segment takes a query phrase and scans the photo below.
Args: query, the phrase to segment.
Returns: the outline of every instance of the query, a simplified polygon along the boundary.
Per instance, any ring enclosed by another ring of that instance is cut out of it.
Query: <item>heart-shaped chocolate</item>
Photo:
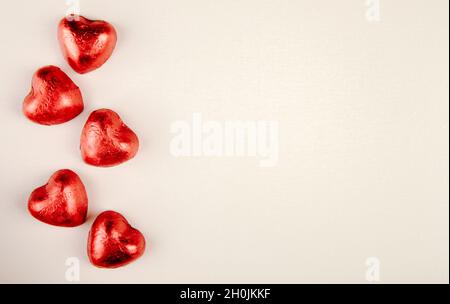
[[[82,131],[80,146],[82,157],[85,162],[91,165],[101,167],[109,167],[118,165],[132,158],[137,154],[139,147],[139,141],[137,135],[129,128],[125,125],[117,113],[108,109],[100,109],[91,113]]]
[[[38,70],[34,75],[32,81],[32,85],[30,93],[25,98],[23,104],[23,112],[27,118],[37,123],[44,125],[54,125],[64,123],[76,117],[83,111],[84,107],[82,95],[80,90],[70,78],[60,69],[54,66],[47,66]]]
[[[62,52],[71,67],[80,74],[84,74],[94,70],[102,66],[111,56],[115,47],[117,40],[117,34],[113,26],[107,22],[99,20],[90,20],[78,15],[69,15],[61,20],[58,27],[58,38]]]
[[[65,169],[58,171],[52,175],[47,184],[34,190],[31,194],[28,203],[28,208],[31,214],[37,219],[48,224],[63,227],[73,227],[78,226],[84,223],[86,219],[88,208],[88,197],[84,186],[78,175],[73,171]]]
[[[142,256],[145,250],[145,239],[141,232],[130,226],[127,220],[119,213],[112,211],[105,211],[96,218],[89,233],[88,244],[87,250],[89,258],[92,264],[98,267],[105,268],[117,268],[128,264]]]

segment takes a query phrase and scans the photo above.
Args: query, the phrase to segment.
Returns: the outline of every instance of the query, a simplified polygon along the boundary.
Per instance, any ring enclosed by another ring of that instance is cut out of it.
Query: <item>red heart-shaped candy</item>
[[[32,85],[30,93],[25,98],[23,105],[23,112],[30,120],[43,125],[54,125],[66,122],[74,118],[82,112],[84,108],[82,95],[80,90],[68,76],[61,70],[57,67],[53,66],[47,66],[38,70],[34,75],[32,81]]]
[[[58,39],[64,56],[72,68],[77,72],[81,74],[85,74],[102,66],[111,56],[115,47],[117,40],[117,35],[113,26],[107,22],[99,20],[90,20],[81,16],[75,15],[70,15],[61,20],[58,27]]]
[[[138,151],[139,147],[139,141],[137,135],[129,128],[125,125],[117,113],[108,109],[100,109],[91,113],[82,131],[80,146],[82,157],[86,163],[100,167],[109,167],[118,165],[134,157]]]
[[[66,169],[58,171],[52,175],[47,184],[34,190],[31,194],[28,203],[28,208],[31,214],[37,219],[51,225],[66,227],[73,227],[78,226],[84,223],[86,219],[88,207],[88,197],[84,186],[80,178],[75,172]]]
[[[145,239],[141,232],[130,226],[127,220],[119,213],[112,211],[105,211],[96,218],[89,233],[88,244],[87,250],[89,258],[92,264],[98,267],[105,268],[117,268],[128,264],[142,256],[145,250]]]

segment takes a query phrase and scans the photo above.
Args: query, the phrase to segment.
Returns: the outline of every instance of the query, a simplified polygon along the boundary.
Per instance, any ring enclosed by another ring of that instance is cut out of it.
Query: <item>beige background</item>
[[[84,76],[76,75],[63,60],[56,41],[56,25],[67,9],[62,0],[2,1],[0,64],[0,143],[0,237],[1,241],[0,282],[65,282],[66,258],[79,257],[82,282],[146,282],[151,283],[226,282],[365,282],[366,258],[375,256],[381,261],[381,282],[449,282],[448,109],[448,0],[381,0],[381,22],[367,22],[365,0],[189,0],[81,1],[81,12],[87,17],[107,19],[117,27],[120,42],[112,58],[102,69]],[[175,158],[169,153],[170,125],[176,120],[189,120],[195,111],[212,120],[277,120],[280,124],[280,161],[275,168],[260,168],[256,158]],[[47,63],[61,66],[83,90],[87,111],[67,124],[49,128],[29,123],[21,113],[21,103],[29,89],[32,73]],[[80,130],[90,111],[102,107],[113,108],[139,134],[143,147],[136,159],[114,169],[98,169],[83,164],[78,151]],[[52,172],[62,168],[74,168],[84,180],[90,196],[90,220],[78,229],[55,228],[38,222],[27,213],[26,204],[29,193],[48,179]],[[89,264],[85,252],[87,233],[96,213],[106,209],[121,211],[146,237],[150,248],[142,259],[128,267],[112,271],[96,269]]]

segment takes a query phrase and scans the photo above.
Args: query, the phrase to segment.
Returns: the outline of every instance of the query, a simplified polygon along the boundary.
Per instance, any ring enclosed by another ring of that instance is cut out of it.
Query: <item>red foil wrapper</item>
[[[87,250],[90,261],[94,265],[101,268],[116,268],[127,265],[142,256],[145,250],[145,239],[141,232],[130,226],[127,220],[119,213],[112,211],[107,211],[100,214],[96,219],[93,224],[89,234]]]
[[[118,165],[132,158],[137,154],[139,147],[139,141],[137,136],[130,128],[125,125],[117,113],[108,109],[101,109],[91,113],[82,131],[80,147],[83,160],[90,165],[101,167],[109,167]]]
[[[113,52],[117,41],[117,34],[113,26],[107,22],[99,20],[90,20],[81,16],[75,15],[71,15],[61,20],[58,27],[58,39],[64,56],[71,67],[80,74],[84,74],[99,68],[109,59]]]
[[[79,115],[85,109],[81,92],[77,85],[61,70],[57,67],[53,66],[47,66],[38,70],[34,75],[32,81],[32,85],[30,93],[25,98],[23,104],[23,112],[26,117],[35,122],[44,125],[53,125],[65,123]]]
[[[28,209],[32,216],[45,223],[52,225],[64,227],[73,227],[78,226],[84,223],[86,219],[88,208],[88,197],[84,186],[78,175],[73,171],[65,169],[58,171],[52,175],[47,184],[34,190],[31,194],[28,203]]]

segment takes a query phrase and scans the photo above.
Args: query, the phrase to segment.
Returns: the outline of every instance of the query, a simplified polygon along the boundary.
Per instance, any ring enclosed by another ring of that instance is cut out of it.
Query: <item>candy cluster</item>
[[[31,91],[25,98],[23,104],[23,113],[27,118],[36,123],[49,126],[65,123],[79,115],[85,109],[81,89],[57,66],[47,66],[38,70],[33,76]],[[100,68],[112,55],[117,41],[117,34],[113,26],[107,22],[98,20],[94,21],[77,15],[71,15],[62,19],[58,26],[58,39],[63,54],[68,63],[76,73],[84,74]],[[73,171],[65,169],[54,173],[46,184],[34,190],[29,197],[28,209],[32,216],[45,223],[61,227],[76,227],[85,223],[88,210],[88,196],[84,185],[79,176]],[[82,159],[88,164],[99,167],[109,167],[118,165],[131,159],[138,153],[139,141],[137,135],[125,124],[117,113],[109,109],[99,109],[91,113],[81,133],[80,146]],[[131,226],[122,214],[112,211],[106,211],[97,216],[89,232],[87,251],[89,259],[94,266],[105,268],[115,268],[123,266],[142,256],[145,250],[145,239],[141,232]]]

